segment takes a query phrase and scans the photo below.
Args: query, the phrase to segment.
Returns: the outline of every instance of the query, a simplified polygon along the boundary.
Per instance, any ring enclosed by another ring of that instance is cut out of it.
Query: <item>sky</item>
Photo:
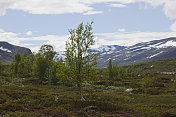
[[[102,45],[113,45],[130,46],[140,42],[144,42],[154,40],[162,39],[170,37],[176,37],[176,0],[0,0],[0,41],[6,41],[12,44],[24,47],[30,48],[33,52],[37,52],[42,44],[50,44],[54,47],[56,51],[65,51],[65,43],[68,39],[69,35],[69,29],[76,29],[78,25],[82,22],[86,24],[88,22],[94,21],[93,28],[95,42],[94,49]]]

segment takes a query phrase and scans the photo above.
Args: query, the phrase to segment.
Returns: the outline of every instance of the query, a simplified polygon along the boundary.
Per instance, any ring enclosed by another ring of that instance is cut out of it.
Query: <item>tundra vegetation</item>
[[[172,117],[176,116],[176,78],[174,73],[176,72],[176,60],[175,58],[149,62],[126,66],[118,66],[118,63],[113,63],[110,58],[107,68],[100,69],[96,69],[97,59],[98,53],[91,53],[90,49],[94,42],[92,28],[92,22],[85,25],[81,23],[76,30],[70,30],[70,36],[66,44],[66,59],[61,58],[59,61],[55,61],[54,58],[56,53],[51,45],[43,45],[38,52],[30,55],[25,53],[21,56],[18,52],[14,57],[14,60],[8,65],[1,62],[0,67],[0,116],[11,117],[56,116],[54,117],[61,116],[65,117],[73,116],[77,117],[102,116],[113,116],[138,117],[145,116]],[[168,73],[172,72],[172,74]]]

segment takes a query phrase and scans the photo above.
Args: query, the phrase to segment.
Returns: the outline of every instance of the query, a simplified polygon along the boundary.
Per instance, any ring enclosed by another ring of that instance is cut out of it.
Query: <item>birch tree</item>
[[[83,96],[82,89],[82,83],[85,81],[92,80],[94,77],[94,73],[95,69],[94,68],[97,63],[96,60],[98,54],[94,53],[91,53],[90,50],[91,47],[95,42],[93,38],[94,36],[93,37],[92,27],[93,21],[89,24],[88,22],[85,26],[82,22],[74,31],[73,29],[69,30],[70,34],[70,36],[67,42],[66,43],[66,56],[65,63],[68,68],[69,68],[71,75],[72,76],[67,77],[72,83],[76,84],[79,90],[81,100],[85,100]]]

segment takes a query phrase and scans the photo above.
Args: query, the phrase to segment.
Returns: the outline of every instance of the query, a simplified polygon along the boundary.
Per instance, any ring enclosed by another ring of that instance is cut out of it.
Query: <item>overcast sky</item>
[[[95,47],[103,45],[118,45],[129,46],[135,44],[139,42],[147,41],[159,39],[170,37],[176,37],[176,0],[0,0],[0,40],[9,42],[12,44],[30,48],[33,51],[37,51],[41,45],[46,44],[52,44],[57,51],[63,51],[65,48],[65,42],[68,38],[68,29],[74,29],[82,22],[87,23],[94,19],[93,29],[95,37],[96,43]]]

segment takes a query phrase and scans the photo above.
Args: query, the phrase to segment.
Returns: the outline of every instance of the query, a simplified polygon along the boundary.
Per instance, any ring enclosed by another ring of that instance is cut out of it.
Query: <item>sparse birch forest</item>
[[[26,53],[22,54],[16,53],[12,62],[8,64],[1,62],[0,65],[0,116],[5,117],[175,117],[176,115],[176,58],[157,60],[151,62],[141,63],[125,66],[120,66],[119,63],[115,62],[110,58],[105,68],[97,68],[98,63],[97,58],[100,53],[96,52],[91,52],[91,47],[95,44],[94,35],[92,29],[93,22],[85,24],[81,23],[76,29],[69,29],[70,36],[66,42],[66,47],[65,52],[66,58],[60,58],[57,62],[55,58],[56,54],[53,45],[43,45],[37,53],[29,54]]]

